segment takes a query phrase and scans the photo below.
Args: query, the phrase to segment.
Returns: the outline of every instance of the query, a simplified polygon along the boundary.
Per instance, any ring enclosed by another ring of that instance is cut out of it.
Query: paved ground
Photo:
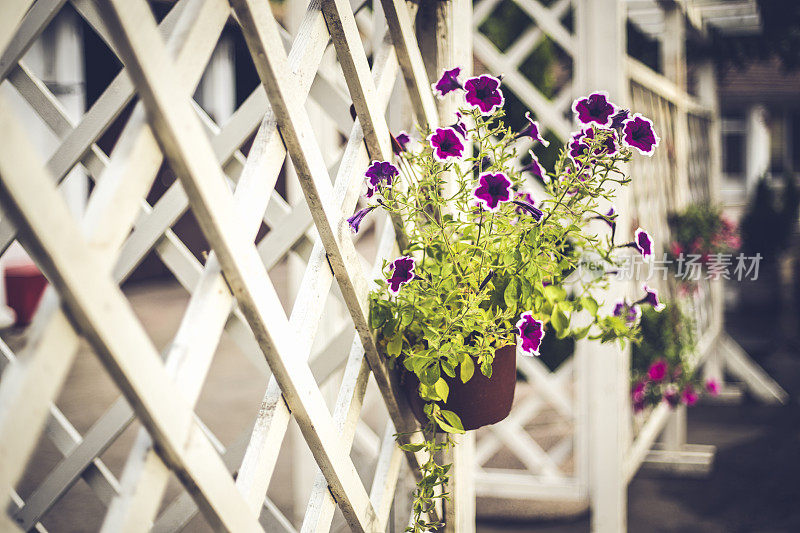
[[[671,479],[639,473],[629,489],[629,531],[634,532],[800,532],[800,382],[800,346],[795,338],[800,322],[757,314],[742,316],[733,313],[728,320],[730,333],[792,394],[789,406],[765,407],[749,400],[738,406],[700,405],[689,412],[689,439],[694,443],[717,445],[718,451],[714,473],[707,479]],[[198,407],[198,413],[224,444],[232,443],[255,414],[266,379],[258,374],[228,338],[224,337]],[[117,396],[115,388],[91,353],[84,349],[78,358],[58,403],[81,433],[85,433]],[[186,295],[175,286],[144,286],[130,291],[131,301],[160,350],[174,334],[186,304]],[[101,523],[103,508],[86,484],[79,481],[45,518],[44,523],[53,532],[96,531]],[[292,472],[301,472],[301,461],[281,457],[269,494],[287,515],[302,514],[302,508],[292,507],[292,492],[307,489],[297,487]],[[563,532],[588,532],[588,517],[584,516],[572,521],[544,523],[479,523],[480,533]],[[24,498],[40,483],[61,457],[52,445],[44,441],[37,451],[20,490]],[[113,472],[119,475],[137,429],[134,424],[102,456]],[[188,531],[206,530],[200,520],[194,521]],[[168,491],[168,499],[180,490],[174,479]]]
[[[792,396],[787,406],[764,406],[748,398],[739,406],[701,405],[689,410],[688,435],[690,443],[717,445],[716,463],[712,474],[707,479],[668,478],[640,472],[629,487],[628,527],[630,532],[711,533],[756,532],[800,532],[800,364],[799,321],[785,316],[732,312],[727,318],[728,331]],[[584,533],[589,531],[589,517],[584,516],[576,520],[564,522],[507,524],[479,523],[479,533]]]

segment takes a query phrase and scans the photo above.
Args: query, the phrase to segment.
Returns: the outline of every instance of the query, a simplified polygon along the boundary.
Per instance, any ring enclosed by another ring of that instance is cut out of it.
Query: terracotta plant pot
[[[454,378],[443,375],[450,388],[447,403],[438,402],[442,407],[457,414],[461,420],[465,430],[472,430],[501,421],[509,415],[514,397],[516,382],[516,346],[509,345],[496,350],[492,368],[492,377],[488,378],[482,374],[476,362],[474,375],[464,384],[458,376]],[[428,419],[424,412],[425,401],[420,398],[418,393],[419,381],[416,375],[403,369],[401,380],[401,385],[408,399],[412,411],[419,422],[423,425],[428,424]]]
[[[16,326],[22,326],[27,325],[31,322],[48,282],[43,274],[33,265],[8,266],[5,271],[6,294],[8,306],[16,312]]]

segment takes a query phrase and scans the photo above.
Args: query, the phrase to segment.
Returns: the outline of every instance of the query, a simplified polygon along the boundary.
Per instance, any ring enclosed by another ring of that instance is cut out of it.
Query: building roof
[[[665,17],[664,8],[671,6],[680,7],[693,26],[702,31],[713,29],[719,33],[730,35],[754,34],[761,32],[761,18],[756,0],[626,0],[629,18],[641,31],[655,38],[665,31]]]
[[[758,102],[767,103],[778,102],[789,103],[793,102],[800,105],[800,69],[786,72],[778,58],[763,61],[754,61],[742,67],[732,67],[721,74],[719,87],[721,100],[728,103],[738,101]]]

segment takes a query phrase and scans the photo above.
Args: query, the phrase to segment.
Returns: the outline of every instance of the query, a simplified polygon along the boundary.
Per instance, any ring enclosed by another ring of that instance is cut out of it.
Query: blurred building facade
[[[800,70],[788,72],[777,58],[764,61],[753,61],[745,65],[728,68],[719,73],[719,92],[723,161],[723,182],[722,199],[728,211],[735,216],[742,213],[760,178],[767,177],[777,188],[781,187],[785,176],[800,177]]]

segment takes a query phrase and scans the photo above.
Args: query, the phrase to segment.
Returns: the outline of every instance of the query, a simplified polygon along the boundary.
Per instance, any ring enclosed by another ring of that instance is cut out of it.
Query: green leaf
[[[390,339],[387,345],[387,354],[391,357],[396,357],[400,354],[402,346],[402,341],[403,339],[402,334],[399,333]]]
[[[518,302],[519,298],[519,282],[517,278],[512,278],[504,292],[504,298],[505,302],[508,307],[515,308]]]
[[[440,378],[434,385],[434,389],[442,401],[446,402],[449,394],[449,387],[444,379]]]
[[[414,317],[414,310],[411,308],[407,308],[402,311],[401,316],[401,327],[405,327],[409,325],[412,321]]]
[[[457,430],[456,433],[464,433],[463,425],[460,419],[454,412],[447,410],[441,410],[441,415],[444,417],[448,424]]]
[[[406,451],[415,452],[420,451],[425,448],[426,444],[408,443],[406,444],[399,444],[399,446],[402,450]]]
[[[468,355],[466,355],[461,363],[460,368],[460,377],[462,382],[465,383],[469,381],[472,377],[475,369],[473,359]]]
[[[560,305],[556,304],[553,308],[551,315],[551,323],[557,334],[557,338],[564,338],[568,331],[570,319],[569,318]]]
[[[544,295],[548,302],[552,304],[557,301],[566,299],[566,291],[563,287],[554,285],[548,285],[543,289]]]
[[[581,306],[589,312],[592,316],[596,316],[598,311],[599,306],[596,300],[590,296],[585,296],[580,299]]]
[[[442,359],[441,362],[441,366],[445,373],[446,374],[450,377],[455,377],[455,368],[453,364],[448,360],[446,359]]]
[[[591,328],[591,323],[590,325],[583,328],[579,328],[578,330],[574,330],[572,335],[573,339],[578,340],[582,339],[587,336],[587,335]]]
[[[420,381],[424,384],[428,386],[433,387],[440,378],[441,373],[440,368],[438,363],[429,366],[423,373],[420,377]]]

